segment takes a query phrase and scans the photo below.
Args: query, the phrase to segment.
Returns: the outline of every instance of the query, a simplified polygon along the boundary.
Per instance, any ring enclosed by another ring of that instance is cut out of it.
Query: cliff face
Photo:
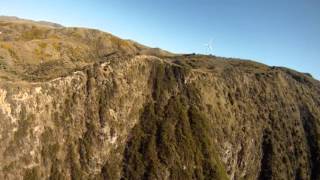
[[[153,49],[94,30],[58,27],[19,20],[5,19],[0,21],[0,70],[0,179],[320,179],[320,83],[307,75],[283,68],[270,67],[250,61],[198,55],[177,55],[157,49]]]

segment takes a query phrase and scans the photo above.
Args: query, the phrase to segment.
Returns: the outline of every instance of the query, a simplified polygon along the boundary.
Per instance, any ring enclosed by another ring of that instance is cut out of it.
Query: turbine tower
[[[211,54],[213,50],[212,40],[211,40],[207,43],[203,45],[206,47],[206,54]]]

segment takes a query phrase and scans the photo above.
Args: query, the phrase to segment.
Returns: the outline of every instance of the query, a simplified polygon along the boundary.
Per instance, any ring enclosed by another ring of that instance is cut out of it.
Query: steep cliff
[[[0,17],[0,100],[0,179],[320,179],[320,82],[307,75],[284,68],[270,67],[256,62],[201,55],[179,55],[156,49],[149,48],[132,41],[124,40],[103,32],[80,28],[68,28],[53,24]]]

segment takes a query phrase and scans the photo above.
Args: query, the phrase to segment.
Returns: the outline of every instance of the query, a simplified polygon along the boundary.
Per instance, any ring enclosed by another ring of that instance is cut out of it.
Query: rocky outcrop
[[[51,59],[51,67],[59,66],[62,70],[56,74],[49,70],[27,72],[30,63],[17,63],[22,60],[5,53],[0,60],[5,68],[1,68],[0,93],[0,179],[319,179],[320,137],[320,82],[307,75],[283,68],[270,67],[250,61],[198,55],[176,55],[159,50],[154,51],[145,47],[125,53],[126,46],[123,40],[116,40],[122,43],[122,50],[103,56],[93,56],[98,51],[87,49],[78,61],[69,59],[73,51],[65,52],[68,58],[60,60]],[[31,69],[38,70],[47,67],[44,63],[35,63]],[[19,71],[11,71],[15,66],[19,66]],[[12,47],[12,51],[19,53],[19,49]],[[15,43],[3,40],[2,44]],[[21,43],[35,43],[28,40]],[[138,47],[131,42],[130,47]],[[109,51],[108,46],[101,51]]]

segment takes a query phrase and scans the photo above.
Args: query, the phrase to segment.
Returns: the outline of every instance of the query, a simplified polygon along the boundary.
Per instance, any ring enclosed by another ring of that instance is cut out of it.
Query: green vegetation
[[[154,80],[153,85],[154,89],[153,98],[154,102],[151,102],[145,105],[144,111],[140,119],[141,121],[133,130],[131,135],[132,137],[127,144],[123,166],[123,173],[124,179],[157,179],[169,176],[169,179],[228,179],[224,166],[221,162],[213,144],[209,121],[206,117],[192,101],[187,98],[187,94],[191,96],[198,97],[192,94],[197,92],[192,88],[187,88],[188,92],[182,93],[176,96],[171,96],[168,101],[164,97],[172,94],[175,86],[181,85],[181,78],[183,79],[185,71],[183,68],[171,67],[164,65],[158,65],[154,70]]]
[[[41,29],[40,27],[32,26],[32,28],[31,29],[27,29],[22,33],[21,38],[25,40],[29,40],[38,39],[45,38],[45,36],[47,29]]]
[[[28,169],[25,173],[24,177],[22,178],[25,180],[37,180],[41,179],[39,175],[39,173],[37,169],[38,168],[31,168],[33,169]]]
[[[7,63],[2,59],[4,58],[0,56],[0,70],[4,70],[7,69]]]

